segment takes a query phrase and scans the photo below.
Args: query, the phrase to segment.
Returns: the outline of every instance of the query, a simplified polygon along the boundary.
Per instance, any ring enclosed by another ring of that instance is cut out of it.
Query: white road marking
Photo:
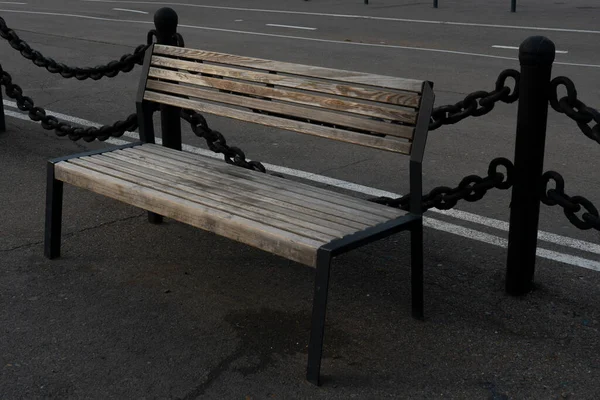
[[[278,27],[294,29],[307,30],[317,30],[317,28],[308,27],[296,26],[287,25],[275,24],[266,24],[266,26],[274,27]]]
[[[20,2],[8,2],[0,1],[0,4],[18,5],[25,5],[28,3]]]
[[[305,37],[264,33],[256,32],[216,28],[180,24],[179,28],[186,28],[249,35],[272,37],[288,39],[309,41],[345,45],[386,48],[429,52],[477,57],[518,61],[516,57],[508,57],[484,54],[458,51],[415,47],[394,45],[367,43],[362,43],[332,40]],[[27,14],[59,16],[104,21],[124,23],[153,24],[153,21],[130,20],[96,17],[84,15],[42,12],[11,10],[0,9],[0,12],[19,13]],[[571,63],[565,62],[554,62],[554,65],[560,65],[580,67],[600,68],[600,64]]]
[[[113,10],[118,11],[129,12],[143,14],[148,14],[148,12],[135,10],[119,8],[113,8]]]
[[[507,239],[474,230],[457,225],[425,217],[424,220],[424,225],[431,228],[460,236],[504,248],[507,248],[508,243]],[[536,253],[538,257],[547,259],[600,272],[600,262],[558,252],[538,247]]]
[[[504,49],[517,50],[520,48],[517,46],[513,46],[495,45],[490,46],[493,48]],[[558,54],[567,54],[568,52],[569,51],[556,50],[554,51]]]
[[[395,49],[410,50],[438,53],[450,54],[488,58],[518,61],[518,58],[468,52],[440,49],[436,49],[416,47],[395,45],[368,43],[363,43],[313,38],[287,35],[271,34],[256,32],[236,30],[188,25],[181,24],[179,27],[185,28],[224,32],[247,35],[251,35],[273,37],[288,39],[299,40],[346,45],[387,48]],[[600,64],[569,63],[567,62],[554,62],[554,65],[559,65],[583,67],[600,68]]]
[[[235,22],[243,22],[243,20],[241,19],[236,19]]]
[[[389,192],[304,171],[263,163],[266,168],[270,171],[297,177],[369,195],[399,197],[399,194]],[[438,230],[504,248],[507,248],[507,239],[454,224],[427,217],[423,217],[425,226]],[[539,257],[563,263],[596,271],[600,271],[600,262],[538,247],[537,253]],[[543,240],[600,255],[600,246],[587,242],[550,233],[540,231],[538,237]],[[508,223],[456,210],[443,211],[431,208],[430,213],[439,213],[459,217],[467,216],[464,220],[474,222],[504,231],[508,231]],[[82,125],[100,127],[101,124],[49,110],[48,113],[66,121]],[[222,156],[211,151],[183,144],[183,150],[222,160]],[[5,115],[31,122],[27,115],[9,110],[5,110]],[[105,142],[117,145],[130,143],[121,139],[111,138]],[[124,136],[139,140],[137,132],[126,132]],[[4,100],[4,106],[16,108],[16,102]],[[156,138],[156,144],[162,144],[161,138]]]
[[[386,17],[380,17],[361,15],[322,13],[280,10],[247,8],[204,5],[174,2],[136,1],[98,0],[80,0],[86,2],[114,3],[133,4],[147,4],[181,6],[238,11],[300,15],[361,19],[401,22],[431,24],[483,27],[505,29],[513,29],[562,32],[581,33],[600,34],[599,30],[589,30],[547,27],[488,24],[476,23],[428,20],[410,19]]]

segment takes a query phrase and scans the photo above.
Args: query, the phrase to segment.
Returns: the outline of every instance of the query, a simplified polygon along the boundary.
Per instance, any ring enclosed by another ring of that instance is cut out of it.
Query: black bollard
[[[512,190],[506,280],[506,292],[513,295],[522,295],[531,290],[535,267],[539,216],[545,143],[552,64],[555,58],[555,44],[543,36],[534,36],[524,40],[519,49],[519,57],[521,68],[519,87],[519,95],[514,164],[514,185]]]
[[[511,0],[511,12],[516,12],[516,0]]]
[[[433,0],[433,6],[434,8],[438,8],[438,0]]]
[[[178,150],[182,149],[180,108],[166,105],[161,105],[161,129],[163,146]],[[162,45],[177,46],[177,39],[176,35],[177,31],[178,17],[177,13],[171,8],[166,7],[160,9],[155,13],[154,20],[157,36],[157,43]]]
[[[178,150],[182,149],[181,125],[180,108],[167,105],[161,105],[161,124],[162,144],[166,147]],[[155,14],[154,19],[156,30],[157,44],[173,46],[177,46],[177,34],[178,15],[174,10],[168,7],[160,8]],[[152,212],[148,212],[148,221],[154,224],[160,224],[163,220],[162,216]]]

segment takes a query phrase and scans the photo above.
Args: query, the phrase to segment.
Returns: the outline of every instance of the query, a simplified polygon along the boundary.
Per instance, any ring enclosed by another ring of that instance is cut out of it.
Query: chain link
[[[54,130],[59,137],[68,136],[71,140],[76,141],[82,139],[88,143],[96,139],[103,141],[111,137],[120,137],[127,131],[132,131],[136,130],[138,126],[136,113],[129,115],[125,121],[118,121],[111,125],[106,125],[99,128],[93,127],[74,127],[64,122],[60,122],[57,118],[51,115],[47,115],[44,109],[36,106],[31,98],[23,95],[23,91],[21,87],[12,83],[12,77],[0,67],[0,85],[5,87],[7,96],[15,100],[19,109],[23,111],[27,111],[30,119],[36,122],[41,122],[41,126],[47,130]]]
[[[513,186],[513,176],[514,166],[507,158],[496,158],[489,164],[487,176],[483,178],[477,175],[470,175],[462,179],[457,188],[452,188],[445,186],[436,187],[427,194],[422,196],[422,206],[423,212],[434,207],[438,209],[445,210],[451,209],[457,205],[458,201],[463,199],[469,202],[475,202],[483,198],[490,189],[495,188],[506,190]],[[394,199],[387,197],[380,197],[369,199],[371,201],[397,208],[409,210],[410,202],[410,193],[401,197]],[[501,166],[505,169],[506,175],[497,169]]]
[[[542,175],[543,182],[541,200],[544,204],[551,206],[558,205],[563,208],[565,215],[573,225],[582,230],[588,230],[593,228],[600,231],[600,219],[598,210],[587,198],[580,196],[569,196],[564,192],[565,187],[564,178],[558,173],[554,171],[548,171]],[[555,181],[555,188],[548,189],[549,181]],[[577,214],[583,209],[585,210],[580,217]]]
[[[470,116],[478,117],[489,113],[494,107],[497,102],[512,103],[518,99],[519,95],[519,85],[520,73],[512,68],[501,72],[496,81],[495,88],[492,92],[478,91],[471,93],[465,97],[465,99],[453,105],[446,105],[434,108],[429,127],[430,131],[437,129],[443,125],[454,124]],[[514,81],[514,88],[511,94],[511,88],[506,85],[506,80],[511,77]]]
[[[191,128],[195,135],[205,139],[210,150],[214,152],[224,154],[224,158],[227,163],[243,167],[244,168],[267,173],[265,168],[259,161],[247,161],[245,154],[242,150],[234,146],[228,146],[225,138],[219,131],[213,130],[209,127],[205,118],[200,114],[192,110],[183,109],[180,116],[191,125]]]
[[[577,92],[574,84],[568,77],[555,77],[550,84],[550,104],[555,111],[565,114],[577,123],[582,132],[589,138],[600,144],[600,112],[586,105],[577,98]],[[565,86],[568,95],[558,99],[558,90],[559,86]],[[593,127],[589,125],[592,121],[596,123]]]
[[[38,51],[30,47],[30,45],[19,37],[16,32],[8,27],[4,19],[0,16],[0,36],[9,42],[12,47],[21,53],[22,56],[32,61],[36,66],[45,68],[50,72],[54,74],[59,74],[65,78],[75,78],[79,80],[84,80],[89,79],[98,80],[104,77],[113,78],[121,72],[130,72],[137,65],[142,65],[145,51],[151,46],[152,38],[156,34],[151,31],[149,31],[147,44],[138,46],[133,53],[124,55],[117,61],[112,61],[105,65],[101,65],[96,67],[71,67],[46,57]]]

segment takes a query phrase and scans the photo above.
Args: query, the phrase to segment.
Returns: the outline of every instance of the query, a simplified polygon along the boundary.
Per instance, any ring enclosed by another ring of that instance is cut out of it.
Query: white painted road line
[[[18,5],[25,5],[28,3],[20,2],[8,2],[0,1],[0,4]]]
[[[135,13],[144,14],[148,14],[148,12],[136,10],[127,9],[119,8],[113,8],[114,11],[119,11]]]
[[[373,20],[403,22],[412,23],[433,24],[463,26],[484,27],[488,28],[529,30],[579,33],[600,34],[599,30],[588,30],[548,27],[523,26],[490,24],[462,22],[410,19],[386,17],[380,17],[361,15],[338,14],[330,13],[320,13],[265,9],[261,9],[219,6],[203,5],[176,2],[136,1],[100,0],[80,0],[86,2],[111,3],[134,4],[149,4],[165,6],[182,6],[202,8],[265,13],[271,13],[297,15],[303,15],[342,18],[364,19]]]
[[[333,40],[295,36],[274,34],[237,30],[180,24],[178,28],[186,28],[246,35],[250,35],[272,37],[287,39],[309,41],[336,44],[343,45],[386,48],[393,49],[410,50],[427,52],[468,56],[473,57],[477,57],[518,61],[516,57],[508,57],[486,54],[447,50],[383,44],[363,43]],[[50,12],[43,12],[11,10],[0,9],[0,12],[58,16],[113,22],[133,24],[153,24],[152,21],[131,20],[97,17],[85,15],[56,13]],[[580,67],[596,68],[600,69],[600,64],[571,63],[565,62],[554,62],[554,65],[560,65]]]
[[[287,25],[273,24],[266,24],[266,26],[274,27],[278,27],[294,29],[307,30],[317,30],[317,28],[308,27],[296,26]]]
[[[424,220],[424,225],[431,228],[449,233],[474,240],[494,245],[503,248],[507,248],[508,243],[507,239],[474,230],[457,225],[425,217]],[[538,247],[536,253],[538,257],[547,259],[600,272],[600,262],[583,258]]]
[[[513,46],[495,45],[490,46],[493,48],[504,49],[517,50],[520,48],[517,46]],[[569,51],[556,50],[554,51],[558,54],[567,54],[568,52]]]
[[[369,195],[399,197],[399,194],[389,192],[307,172],[269,164],[262,163],[268,170],[317,182]],[[425,217],[424,224],[428,227],[467,238],[505,248],[507,247],[507,239],[458,225]],[[537,253],[539,257],[563,263],[596,271],[600,271],[600,262],[538,247]],[[539,232],[539,239],[600,255],[600,246],[591,243],[546,232]],[[456,210],[440,211],[432,208],[428,213],[439,213],[447,215],[452,215],[470,222],[474,222],[494,228],[506,231],[508,230],[508,223]],[[100,127],[100,124],[49,110],[48,113],[66,121],[82,125]],[[211,151],[197,148],[183,143],[183,150],[222,160],[222,156]],[[5,109],[5,115],[32,122],[26,114]],[[129,143],[120,139],[110,138],[107,143],[118,145]],[[126,132],[124,136],[139,140],[137,132]],[[4,100],[4,106],[16,108],[16,102]],[[157,144],[162,144],[161,138],[156,138]],[[487,224],[490,220],[493,224]]]
[[[477,57],[498,59],[518,61],[517,57],[508,57],[477,53],[450,50],[425,48],[417,47],[394,45],[367,43],[362,43],[347,41],[342,41],[296,36],[274,34],[217,28],[206,27],[182,24],[178,27],[185,28],[224,32],[249,35],[273,37],[296,40],[300,40],[345,45],[370,47],[374,47],[396,49],[409,50],[438,53]],[[594,68],[600,68],[600,64],[571,63],[565,62],[554,62],[553,65],[559,65]]]

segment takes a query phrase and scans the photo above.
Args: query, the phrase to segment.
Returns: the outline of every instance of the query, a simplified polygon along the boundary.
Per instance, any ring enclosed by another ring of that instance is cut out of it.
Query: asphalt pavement
[[[180,224],[148,225],[142,211],[81,190],[67,188],[65,197],[63,258],[49,262],[42,253],[45,164],[47,159],[116,143],[71,142],[28,120],[5,95],[8,131],[0,134],[0,202],[4,211],[0,223],[0,398],[181,398],[317,398],[596,399],[600,394],[599,322],[600,318],[600,234],[574,228],[559,209],[542,206],[535,291],[521,298],[506,296],[504,288],[509,192],[494,191],[477,203],[462,203],[452,212],[429,211],[426,232],[426,321],[418,322],[409,317],[408,236],[402,234],[343,256],[334,263],[323,369],[326,380],[319,389],[303,381],[314,270]],[[599,7],[591,0],[562,2],[520,1],[517,13],[509,13],[510,1],[443,1],[435,11],[429,2],[358,0],[173,2],[131,1],[20,0],[0,3],[0,14],[34,49],[71,66],[95,66],[117,58],[145,42],[155,9],[168,4],[180,14],[180,31],[188,47],[434,81],[437,105],[457,102],[474,90],[493,90],[497,75],[506,68],[519,69],[516,48],[530,35],[544,35],[554,41],[558,50],[553,76],[566,75],[575,82],[580,99],[597,109],[600,104],[600,60],[597,55]],[[396,155],[209,117],[209,123],[253,158],[309,181],[360,196],[408,191],[407,160]],[[32,64],[2,40],[0,64],[35,102],[67,120],[82,124],[111,123],[132,113],[140,69],[99,81],[66,80]],[[485,174],[491,158],[513,157],[517,105],[498,104],[490,114],[432,131],[426,148],[424,187],[455,186],[465,174]],[[585,137],[570,119],[550,111],[545,167],[565,175],[568,194],[581,194],[599,204],[598,144]],[[206,146],[186,128],[183,142],[200,149]]]

